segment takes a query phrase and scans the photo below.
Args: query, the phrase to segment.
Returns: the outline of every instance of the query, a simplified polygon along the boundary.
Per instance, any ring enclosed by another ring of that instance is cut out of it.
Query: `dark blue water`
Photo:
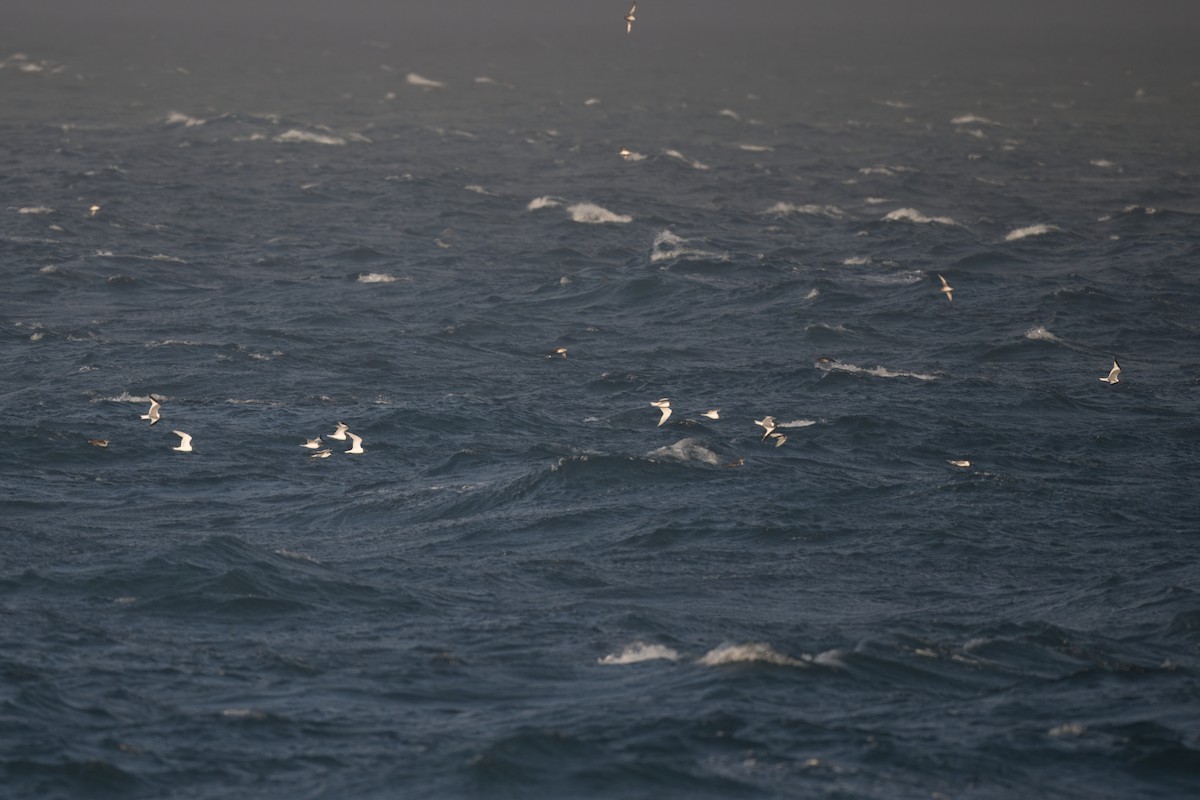
[[[102,37],[60,18],[0,32],[0,270],[0,436],[0,794],[6,797],[1177,798],[1200,793],[1200,420],[1200,64],[1155,53],[1153,37],[1127,51],[1023,49],[1020,29],[976,54],[970,42],[936,52],[804,34],[722,39],[709,29],[654,31],[645,8],[635,37],[624,37],[619,8],[577,48],[535,31],[488,45],[484,29],[450,52],[451,37],[315,26],[276,36],[269,22],[126,20]],[[299,445],[345,421],[366,453],[314,459]],[[787,427],[779,448],[753,422],[769,414]],[[141,420],[152,392],[163,401],[158,425]],[[194,453],[174,452],[174,429],[193,435]],[[650,403],[664,396],[675,411],[662,427]],[[1101,383],[1116,356],[1121,383]]]

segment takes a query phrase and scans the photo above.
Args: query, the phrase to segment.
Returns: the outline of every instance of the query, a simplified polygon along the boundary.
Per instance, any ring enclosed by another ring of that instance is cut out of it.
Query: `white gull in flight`
[[[192,452],[193,450],[191,445],[192,439],[191,435],[178,430],[174,430],[173,433],[181,438],[179,446],[172,448],[174,451],[185,452]]]
[[[651,402],[650,405],[661,410],[661,416],[657,426],[663,425],[672,414],[669,398],[661,398],[660,400]]]

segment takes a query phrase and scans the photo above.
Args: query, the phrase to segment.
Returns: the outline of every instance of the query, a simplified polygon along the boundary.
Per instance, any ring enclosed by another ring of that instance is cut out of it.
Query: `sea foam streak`
[[[409,72],[405,79],[407,84],[424,88],[442,88],[445,86],[444,82],[434,80],[426,78],[414,72]]]
[[[912,378],[924,381],[931,381],[938,380],[938,376],[930,374],[888,369],[880,366],[865,368],[854,365],[837,362],[831,363],[822,363],[819,367],[827,371],[836,371],[854,374],[861,374],[875,377],[892,378]]]
[[[687,246],[690,240],[685,239],[674,234],[669,230],[663,230],[657,234],[652,246],[651,262],[655,263],[666,260],[715,260],[727,262],[731,259],[728,253],[713,251]]]
[[[548,196],[543,196],[534,199],[529,202],[527,206],[527,210],[532,211],[548,208],[558,207],[562,205],[562,201],[556,198]]]
[[[652,660],[659,660],[678,661],[680,657],[677,651],[669,647],[641,642],[635,642],[625,647],[620,653],[609,654],[597,660],[599,664],[610,665],[627,665]]]
[[[670,460],[682,462],[699,462],[714,465],[721,463],[719,457],[711,450],[694,438],[685,438],[671,445],[658,448],[646,454],[647,458],[653,460]]]
[[[338,136],[317,133],[295,129],[291,129],[275,137],[273,141],[284,143],[309,143],[336,146],[346,145],[346,139]]]
[[[829,205],[807,204],[800,205],[784,202],[778,202],[761,213],[777,215],[801,214],[827,217],[834,219],[839,219],[845,217],[845,211],[835,206]]]
[[[695,169],[702,170],[707,170],[711,167],[696,160],[688,157],[676,150],[672,149],[666,149],[663,154],[680,161],[690,166]]]

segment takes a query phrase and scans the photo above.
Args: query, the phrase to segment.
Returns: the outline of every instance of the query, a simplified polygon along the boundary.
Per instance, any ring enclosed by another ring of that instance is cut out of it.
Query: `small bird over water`
[[[105,439],[88,439],[88,443],[93,446],[103,448],[107,448],[109,445],[109,440]]]
[[[953,289],[942,275],[938,273],[938,277],[941,281],[942,287],[939,291],[945,294],[949,302],[953,300],[952,295]]]
[[[343,441],[347,438],[346,434],[348,427],[344,422],[338,422],[335,432],[328,435],[331,439]]]
[[[1099,378],[1100,381],[1110,384],[1114,384],[1119,383],[1119,376],[1121,369],[1117,361],[1114,356],[1112,368],[1107,376]]]
[[[651,402],[650,405],[661,410],[661,416],[657,426],[663,425],[672,414],[669,398],[661,398],[660,400]]]
[[[344,452],[347,454],[362,454],[366,452],[362,447],[362,437],[350,432],[345,433],[352,440],[352,447]]]
[[[719,409],[711,409],[702,413],[701,416],[714,420],[720,419]]]
[[[633,25],[636,20],[636,13],[637,3],[634,2],[626,16],[624,18],[627,24],[627,34],[631,33]]]
[[[318,449],[323,442],[321,436],[311,439],[306,440],[306,442],[300,446],[305,448],[312,449]]]
[[[968,468],[971,466],[971,462],[968,460],[948,460],[948,464],[961,468]]]
[[[561,346],[549,353],[547,357],[551,358],[555,356],[560,356],[565,359],[568,355],[568,348],[564,346]]]
[[[330,457],[332,451],[328,448],[317,451],[309,455],[309,458],[314,459],[321,459]]]
[[[155,399],[153,395],[149,395],[151,405],[147,414],[141,415],[139,419],[149,420],[151,426],[160,420],[160,411],[161,403]]]
[[[179,446],[172,448],[174,451],[185,452],[192,452],[193,450],[192,445],[191,447],[192,436],[184,432],[178,430],[174,430],[173,433],[181,438]]]

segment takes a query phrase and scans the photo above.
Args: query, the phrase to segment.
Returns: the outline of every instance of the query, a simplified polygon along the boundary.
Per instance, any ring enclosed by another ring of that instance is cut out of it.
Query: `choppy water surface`
[[[1186,797],[1200,789],[1200,575],[1197,540],[1200,372],[1200,208],[1196,62],[1127,71],[1101,59],[882,62],[867,45],[798,53],[781,41],[654,40],[628,37],[574,51],[536,38],[452,56],[359,31],[322,42],[238,33],[222,59],[180,34],[105,42],[18,31],[0,34],[2,327],[0,402],[0,781],[9,797],[231,797]],[[366,453],[314,460],[299,445],[345,421]],[[769,414],[788,436],[779,448],[753,422]],[[162,422],[143,422],[151,392],[162,399]],[[194,436],[194,453],[173,452],[176,428]],[[664,396],[675,411],[662,427],[650,402]],[[1121,383],[1099,382],[1117,356]]]

